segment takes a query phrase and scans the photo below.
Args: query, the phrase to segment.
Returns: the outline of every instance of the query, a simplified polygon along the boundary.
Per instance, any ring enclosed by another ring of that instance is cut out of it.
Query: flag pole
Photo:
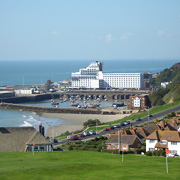
[[[120,132],[119,134],[120,128],[118,131],[118,150],[119,150],[118,154],[120,155],[120,140],[119,136]]]
[[[168,175],[168,165],[167,156],[167,152],[166,155],[166,171]]]
[[[123,158],[124,150],[122,150],[122,161],[123,163]]]

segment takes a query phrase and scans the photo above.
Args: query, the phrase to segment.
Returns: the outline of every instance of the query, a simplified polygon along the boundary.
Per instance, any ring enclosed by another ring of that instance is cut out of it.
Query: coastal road
[[[160,119],[167,115],[169,113],[174,112],[172,111],[176,112],[180,111],[180,106],[170,109],[167,110],[153,115],[154,116],[147,118],[149,117],[145,117],[140,120],[142,121],[134,121],[132,122],[132,126],[143,124],[145,123],[154,121],[156,119]],[[53,144],[54,147],[60,145],[73,141],[76,141],[83,140],[83,141],[95,138],[97,135],[97,137],[102,135],[105,136],[110,135],[108,134],[113,133],[123,128],[125,129],[130,127],[130,125],[126,125],[124,126],[120,126],[122,127],[118,128],[108,131],[102,131],[100,132],[96,135],[87,136],[82,138],[78,140],[66,140],[56,143]]]

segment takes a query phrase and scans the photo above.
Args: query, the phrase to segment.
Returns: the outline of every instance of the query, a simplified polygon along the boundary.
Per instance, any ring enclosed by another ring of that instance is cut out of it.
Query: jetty
[[[23,111],[39,112],[54,113],[64,113],[81,114],[97,114],[110,115],[117,114],[113,111],[108,111],[96,109],[92,109],[74,108],[67,108],[51,107],[34,106],[27,105],[23,105],[10,103],[0,103],[0,109],[9,109]]]

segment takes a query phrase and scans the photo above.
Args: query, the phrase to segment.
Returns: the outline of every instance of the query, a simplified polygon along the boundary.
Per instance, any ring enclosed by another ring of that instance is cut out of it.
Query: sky
[[[132,60],[137,59],[179,59],[180,55],[180,0],[0,0],[0,60],[92,60],[124,60],[128,59]]]

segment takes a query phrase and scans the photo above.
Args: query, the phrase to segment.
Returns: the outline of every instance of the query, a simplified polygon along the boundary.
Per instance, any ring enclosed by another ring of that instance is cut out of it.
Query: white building
[[[176,155],[180,155],[180,132],[176,131],[167,131],[157,130],[155,131],[147,137],[146,138],[146,152],[148,151],[161,150],[163,149],[164,151],[167,147],[171,152],[171,153]]]
[[[97,61],[96,62],[92,62],[87,68],[80,69],[79,72],[72,73],[72,85],[71,83],[72,88],[111,88],[130,89],[143,89],[144,87],[144,83],[143,74],[139,73],[103,73],[103,68],[102,63],[101,63]]]

